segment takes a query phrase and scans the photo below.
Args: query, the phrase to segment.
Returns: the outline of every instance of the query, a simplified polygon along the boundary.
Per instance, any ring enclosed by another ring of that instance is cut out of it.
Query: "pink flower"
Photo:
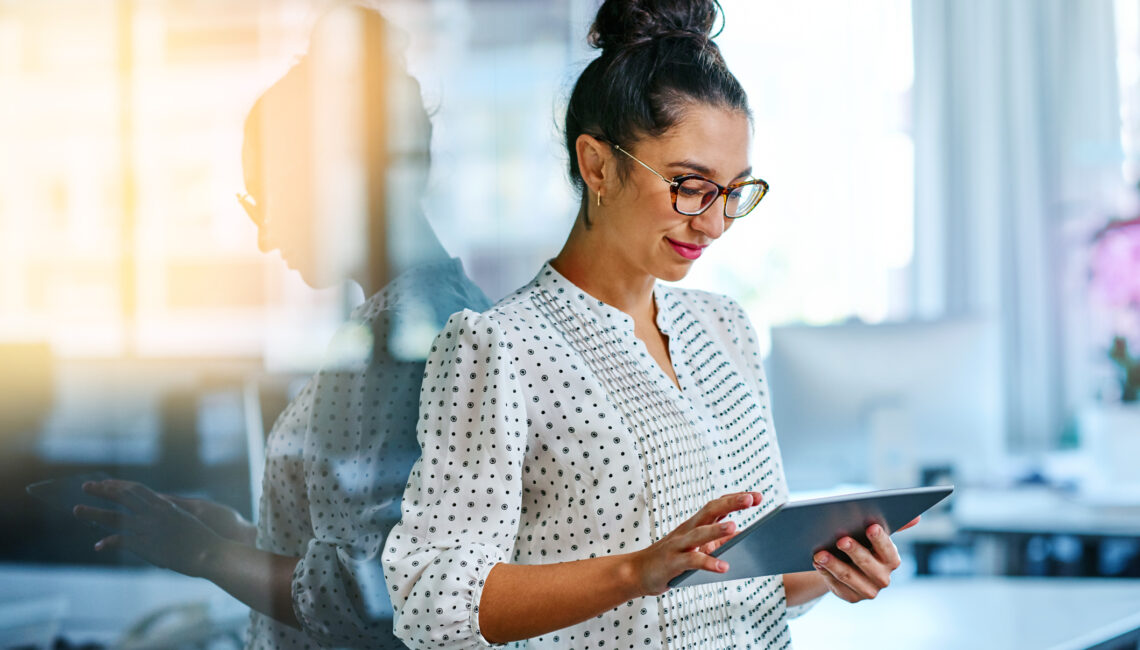
[[[1114,337],[1109,354],[1119,371],[1122,401],[1134,402],[1140,399],[1140,293],[1140,219],[1107,228],[1095,239],[1091,263],[1091,289],[1093,296],[1111,313],[1111,325]]]
[[[1093,293],[1105,306],[1113,310],[1140,310],[1140,224],[1121,227],[1106,231],[1096,241],[1091,264]]]

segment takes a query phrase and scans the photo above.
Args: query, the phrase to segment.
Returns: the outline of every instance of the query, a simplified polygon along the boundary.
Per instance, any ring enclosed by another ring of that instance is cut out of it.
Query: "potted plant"
[[[1113,221],[1094,236],[1091,264],[1091,285],[1093,296],[1110,319],[1113,338],[1108,350],[1108,356],[1117,369],[1120,391],[1116,398],[1123,403],[1136,403],[1140,397],[1140,217],[1126,221]]]
[[[1092,242],[1090,273],[1090,292],[1096,307],[1104,319],[1111,341],[1107,347],[1107,355],[1114,368],[1119,390],[1101,396],[1100,403],[1082,414],[1081,430],[1082,442],[1091,453],[1095,461],[1096,472],[1092,482],[1108,492],[1140,500],[1140,217],[1127,220],[1114,220],[1096,234]]]

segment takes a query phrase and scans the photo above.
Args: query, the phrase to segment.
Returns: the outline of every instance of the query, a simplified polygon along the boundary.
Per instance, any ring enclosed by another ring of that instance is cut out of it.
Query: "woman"
[[[830,591],[850,602],[876,596],[900,561],[886,530],[872,526],[870,549],[842,538],[848,559],[818,553],[815,571],[668,590],[667,581],[690,568],[724,573],[728,566],[708,554],[743,527],[788,499],[755,333],[742,309],[726,296],[664,287],[657,280],[681,280],[704,251],[760,202],[768,186],[752,176],[748,160],[750,120],[746,97],[709,36],[719,6],[711,0],[606,0],[599,10],[589,40],[603,52],[578,78],[567,109],[566,138],[572,179],[583,195],[579,215],[561,252],[528,284],[483,314],[467,311],[454,315],[433,346],[422,387],[419,438],[422,451],[405,492],[402,519],[389,535],[383,559],[396,613],[396,633],[413,647],[477,647],[526,639],[525,648],[788,647],[787,610]]]
[[[369,647],[382,649],[404,647],[392,634],[392,611],[379,562],[383,539],[399,518],[399,503],[410,467],[419,453],[414,434],[418,392],[428,345],[451,313],[466,307],[482,309],[490,303],[465,276],[459,261],[448,256],[417,207],[424,187],[401,185],[401,200],[389,202],[382,189],[392,167],[399,166],[404,183],[427,162],[431,127],[422,103],[387,102],[390,96],[420,99],[418,85],[386,51],[391,28],[376,12],[348,6],[319,22],[308,54],[258,99],[246,120],[242,155],[246,189],[240,200],[258,229],[258,243],[263,252],[280,251],[283,261],[314,288],[328,288],[352,280],[370,297],[355,309],[330,348],[329,358],[278,418],[267,440],[263,487],[256,527],[220,503],[161,495],[140,484],[114,480],[88,484],[85,490],[130,508],[130,516],[79,505],[76,515],[123,531],[98,541],[97,550],[125,548],[162,567],[209,579],[252,608],[249,648]],[[316,155],[312,134],[331,127],[313,112],[315,88],[346,94],[329,102],[334,107],[362,95],[382,104],[368,106],[360,113],[380,117],[364,125],[365,171],[371,181],[368,213],[327,222],[313,211],[314,179],[329,176],[315,173],[326,159]],[[357,87],[346,88],[316,77],[327,72],[316,67],[325,38],[344,38],[343,29],[357,29],[363,37],[362,77]],[[353,256],[340,249],[331,257],[319,245],[326,237],[342,243],[369,239],[367,232],[385,228],[395,218],[415,245],[404,251],[399,268],[384,254]],[[417,135],[415,149],[399,153],[379,130]],[[341,29],[327,34],[321,26],[332,23]]]

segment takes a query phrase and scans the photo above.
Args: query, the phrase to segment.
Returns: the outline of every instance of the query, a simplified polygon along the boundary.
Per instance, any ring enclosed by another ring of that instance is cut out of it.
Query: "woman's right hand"
[[[730,513],[756,506],[761,502],[762,496],[760,492],[744,492],[726,495],[707,503],[700,511],[650,547],[632,554],[632,560],[636,578],[644,595],[660,595],[669,589],[668,582],[681,573],[693,569],[725,573],[728,569],[728,563],[709,555],[736,534],[736,524],[731,521],[721,521]]]
[[[220,537],[243,544],[253,546],[256,541],[256,527],[235,510],[228,506],[204,499],[180,497],[175,495],[163,494],[162,496],[188,512],[198,519]]]

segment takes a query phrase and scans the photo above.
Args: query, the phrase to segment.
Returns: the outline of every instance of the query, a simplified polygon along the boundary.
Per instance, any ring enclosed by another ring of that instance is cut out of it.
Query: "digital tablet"
[[[100,471],[51,479],[30,484],[25,489],[29,495],[62,514],[71,515],[75,505],[83,505],[126,513],[126,509],[113,502],[83,492],[82,485],[89,481],[99,481],[111,478],[109,474]],[[88,525],[95,528],[103,528],[97,524],[87,521]]]
[[[824,549],[846,562],[847,556],[834,545],[841,537],[848,536],[869,547],[865,529],[876,522],[893,532],[951,494],[954,486],[927,487],[885,490],[790,502],[778,507],[741,531],[712,554],[730,564],[726,573],[692,569],[679,575],[669,582],[670,587],[696,585],[752,577],[813,570],[813,555]]]

